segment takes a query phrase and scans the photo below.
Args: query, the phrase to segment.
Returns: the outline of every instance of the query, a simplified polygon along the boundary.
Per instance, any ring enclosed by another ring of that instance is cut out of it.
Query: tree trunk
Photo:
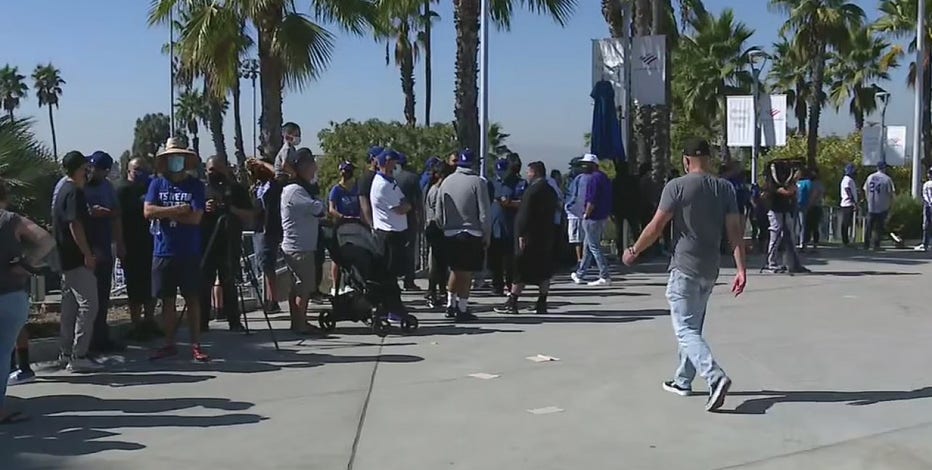
[[[53,110],[51,105],[49,105],[49,117],[51,132],[52,141],[53,149],[53,154],[57,160],[58,157],[57,144],[57,138],[53,114]]]
[[[215,155],[221,158],[229,164],[223,129],[224,116],[222,104],[218,98],[210,97],[208,104],[209,109],[208,122],[208,127],[210,131],[215,150]]]
[[[667,12],[666,0],[651,0],[651,34],[663,34],[667,36],[666,44],[664,85],[666,104],[653,106],[650,132],[652,132],[651,141],[652,178],[655,183],[662,184],[668,178],[669,162],[669,144],[664,138],[669,135],[669,101],[671,97],[671,88],[670,83],[672,60],[668,32],[664,30],[664,16]]]
[[[817,162],[818,140],[818,130],[820,122],[821,108],[820,96],[822,91],[824,79],[825,65],[825,52],[826,48],[824,44],[820,44],[815,48],[816,52],[813,58],[813,65],[811,89],[809,99],[809,110],[807,140],[807,163],[810,168],[816,168]]]
[[[794,112],[798,122],[797,131],[797,136],[802,136],[806,135],[807,114],[808,110],[806,100],[804,99],[806,86],[804,82],[798,82],[796,86],[796,98],[794,104]]]
[[[424,123],[426,127],[431,125],[430,115],[431,109],[432,85],[432,77],[431,28],[431,0],[424,0],[425,30],[423,44],[424,52],[425,108]]]
[[[864,112],[859,106],[855,111],[854,116],[856,131],[859,132],[863,130],[864,123],[865,119],[864,116]]]
[[[265,138],[265,144],[263,148],[263,155],[268,159],[273,159],[282,145],[282,138],[281,129],[283,124],[282,105],[283,67],[282,63],[272,52],[272,38],[275,33],[275,26],[281,22],[282,16],[281,10],[274,8],[270,8],[263,12],[257,24],[258,34],[258,51],[260,66],[260,81],[262,112],[262,132]]]
[[[405,98],[404,113],[407,125],[411,127],[416,127],[416,107],[415,86],[413,50],[414,44],[409,42],[407,49],[404,52],[400,66],[401,81],[401,85]],[[401,34],[404,34],[406,40],[410,40],[410,28],[406,23],[402,28]]]
[[[480,142],[479,116],[478,109],[478,59],[479,37],[479,6],[477,0],[454,0],[454,18],[457,40],[456,52],[455,109],[455,124],[458,140],[461,147],[478,151]]]
[[[610,33],[613,38],[625,38],[624,25],[625,21],[624,17],[624,13],[618,0],[602,0],[602,14],[609,28]]]
[[[923,81],[921,93],[922,113],[922,121],[921,125],[922,131],[923,153],[922,157],[925,163],[927,168],[932,166],[932,112],[932,95],[929,91],[932,86],[932,61],[928,55],[925,57]]]
[[[234,118],[234,137],[235,155],[238,167],[244,168],[246,156],[244,149],[243,133],[241,117],[241,91],[240,82],[237,78],[231,90],[232,95]]]
[[[199,147],[200,142],[199,141],[198,133],[194,132],[196,133],[193,133],[192,142],[192,150],[199,156],[200,156]]]

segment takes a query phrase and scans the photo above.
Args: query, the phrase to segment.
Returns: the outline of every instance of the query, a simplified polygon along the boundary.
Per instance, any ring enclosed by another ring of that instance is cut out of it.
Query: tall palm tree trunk
[[[192,134],[192,149],[196,154],[200,155],[199,147],[200,143],[200,142],[197,131]]]
[[[640,165],[651,163],[651,154],[650,154],[652,135],[650,128],[651,115],[652,111],[650,106],[642,105],[637,105],[634,110],[634,133],[636,153],[636,158]],[[634,16],[635,34],[638,36],[646,36],[650,35],[650,30],[652,17],[651,12],[651,0],[635,0]]]
[[[806,135],[807,111],[808,113],[807,102],[803,98],[805,95],[806,84],[801,81],[796,83],[796,97],[794,105],[794,112],[798,122],[796,135],[801,136]]]
[[[457,39],[456,54],[455,115],[455,124],[458,140],[461,147],[479,150],[480,138],[478,107],[478,58],[479,36],[479,5],[477,0],[453,0],[454,8],[454,18]]]
[[[52,142],[53,148],[53,154],[56,158],[58,157],[57,144],[57,138],[55,126],[52,106],[50,104],[48,107],[50,127],[51,129]],[[11,120],[12,118],[12,112],[11,114]]]
[[[245,164],[245,158],[242,123],[241,116],[241,89],[239,80],[237,79],[233,86],[231,92],[232,96],[234,119],[234,138],[235,154],[237,161],[237,165],[242,169]]]
[[[923,149],[923,158],[927,167],[932,166],[932,112],[932,93],[929,91],[932,86],[932,61],[928,52],[923,63],[924,70],[922,89],[917,92],[921,93],[922,113],[922,122],[921,122]]]
[[[275,26],[281,22],[282,12],[275,8],[268,8],[257,21],[258,37],[257,46],[260,65],[260,80],[262,111],[262,132],[265,137],[263,152],[266,158],[273,158],[283,144],[281,130],[283,124],[282,105],[283,64],[271,51],[272,43],[272,38],[275,33]]]
[[[813,65],[811,89],[809,99],[809,108],[807,142],[807,163],[810,168],[816,168],[816,159],[818,148],[818,130],[820,122],[821,110],[821,102],[820,97],[823,87],[825,68],[825,44],[820,44],[815,48],[816,53],[813,59]]]
[[[425,91],[425,107],[424,122],[425,126],[430,126],[431,122],[430,118],[432,94],[432,63],[431,40],[432,33],[431,30],[431,11],[430,7],[431,0],[424,0],[424,8],[425,28],[423,40],[424,55]]]
[[[226,146],[223,129],[223,109],[221,101],[214,97],[210,97],[208,104],[209,111],[208,116],[208,127],[210,131],[215,150],[215,155],[222,158],[224,161],[229,162],[226,150]]]
[[[412,127],[416,126],[416,109],[415,84],[414,69],[413,52],[409,49],[405,54],[400,66],[401,78],[401,84],[403,92],[405,96],[405,101],[404,112],[407,125]]]

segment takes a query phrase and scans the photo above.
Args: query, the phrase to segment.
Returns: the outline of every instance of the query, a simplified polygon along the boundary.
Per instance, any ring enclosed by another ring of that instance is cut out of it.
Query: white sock
[[[452,307],[456,304],[457,300],[456,295],[452,292],[448,292],[447,295],[447,307]]]
[[[468,308],[468,299],[458,298],[457,301],[457,307],[458,311],[462,312],[466,312]]]

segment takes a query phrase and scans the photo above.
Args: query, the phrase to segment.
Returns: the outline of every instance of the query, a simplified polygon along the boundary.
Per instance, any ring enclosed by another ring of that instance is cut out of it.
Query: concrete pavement
[[[551,314],[510,317],[481,311],[479,324],[452,326],[439,314],[419,312],[422,327],[417,335],[377,338],[359,325],[340,324],[337,333],[326,339],[299,340],[279,332],[283,350],[275,353],[266,330],[256,321],[252,337],[212,331],[208,344],[216,360],[206,366],[183,359],[152,364],[139,349],[113,360],[109,372],[85,376],[46,372],[38,383],[11,388],[9,405],[34,417],[29,423],[0,427],[0,469],[161,469],[168,465],[191,468],[266,469],[578,469],[583,468],[932,469],[932,385],[927,376],[932,337],[926,277],[932,270],[927,255],[910,252],[869,253],[829,249],[808,261],[816,274],[796,277],[752,274],[746,295],[734,300],[724,284],[714,293],[705,330],[715,355],[735,382],[722,414],[705,413],[703,396],[680,398],[659,389],[675,368],[675,346],[663,295],[663,266],[644,265],[608,289],[569,286],[564,276],[553,291]],[[501,298],[477,297],[480,308],[491,309]],[[540,353],[560,360],[534,363],[525,358]],[[468,376],[477,372],[499,376],[488,380]],[[275,326],[287,326],[280,314]],[[719,282],[730,282],[728,269]]]

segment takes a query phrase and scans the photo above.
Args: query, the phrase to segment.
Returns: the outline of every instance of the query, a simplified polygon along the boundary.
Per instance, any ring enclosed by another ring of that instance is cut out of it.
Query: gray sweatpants
[[[796,234],[795,225],[795,216],[791,213],[776,213],[773,211],[769,211],[768,216],[770,224],[770,239],[768,253],[768,267],[772,269],[778,268],[782,266],[792,270],[800,268],[801,264],[796,249],[796,241],[793,236]],[[782,264],[781,261],[781,249],[782,251]]]
[[[97,293],[98,287],[94,272],[84,266],[63,272],[61,309],[60,352],[66,359],[72,357],[85,357],[88,352],[92,334],[94,320],[97,314],[99,302]]]

